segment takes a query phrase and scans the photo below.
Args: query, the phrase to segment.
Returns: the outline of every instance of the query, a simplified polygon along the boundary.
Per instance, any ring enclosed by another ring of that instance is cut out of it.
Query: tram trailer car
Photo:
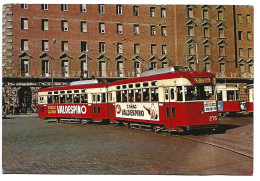
[[[254,97],[254,86],[255,85],[251,84],[247,86],[248,92],[248,101],[246,103],[246,109],[248,113],[252,114],[253,112],[254,105],[253,101]]]
[[[56,119],[59,121],[62,119],[77,119],[81,121],[87,121],[85,122],[94,121],[100,122],[103,121],[107,121],[109,117],[107,109],[107,86],[103,83],[97,83],[97,80],[95,83],[79,85],[72,85],[66,86],[45,88],[38,91],[38,116],[42,119]]]
[[[217,105],[215,97],[215,78],[214,74],[206,72],[185,71],[183,72],[174,71],[173,67],[169,67],[162,70],[150,71],[143,73],[142,77],[127,79],[105,84],[101,83],[78,85],[72,85],[68,86],[47,88],[39,90],[38,94],[39,98],[38,112],[40,119],[76,119],[92,121],[110,121],[110,123],[121,123],[131,126],[141,125],[149,126],[156,130],[179,131],[194,129],[199,129],[206,128],[215,129],[218,124],[218,118]],[[207,92],[209,89],[212,91]]]
[[[186,130],[208,128],[213,129],[217,128],[218,120],[217,103],[215,97],[215,78],[214,74],[206,72],[187,71],[181,72],[171,72],[170,68],[168,68],[167,73],[157,74],[152,71],[147,71],[145,75],[141,77],[117,81],[109,84],[108,89],[108,102],[111,122],[119,122],[127,124],[131,127],[138,123],[152,125],[155,130],[181,131]],[[211,94],[205,90],[211,89]]]

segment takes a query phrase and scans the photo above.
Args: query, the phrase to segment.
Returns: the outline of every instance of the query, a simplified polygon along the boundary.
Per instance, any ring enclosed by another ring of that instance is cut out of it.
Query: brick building
[[[3,61],[3,102],[12,105],[18,104],[21,108],[22,103],[26,103],[28,109],[35,110],[37,103],[37,90],[43,87],[55,85],[63,85],[75,80],[86,79],[93,77],[110,81],[130,77],[135,77],[150,68],[158,68],[177,65],[188,66],[195,70],[215,72],[219,83],[241,84],[241,87],[253,81],[253,6],[192,5],[102,5],[81,4],[75,5],[69,4],[5,4],[3,8],[3,45],[2,49]]]

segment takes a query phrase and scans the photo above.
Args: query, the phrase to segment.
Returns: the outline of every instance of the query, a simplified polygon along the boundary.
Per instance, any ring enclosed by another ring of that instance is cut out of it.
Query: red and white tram
[[[248,101],[246,103],[246,110],[247,112],[252,114],[253,112],[253,106],[254,108],[253,104],[254,105],[253,101],[254,97],[254,86],[253,84],[249,84],[248,86],[247,84],[248,94]]]
[[[199,128],[216,128],[218,121],[217,103],[215,97],[215,78],[214,74],[206,72],[186,71],[176,71],[172,66],[167,68],[144,72],[141,77],[116,81],[111,83],[101,84],[102,83],[79,85],[73,85],[61,87],[46,88],[39,91],[39,117],[43,119],[50,118],[54,118],[58,119],[65,118],[74,118],[91,120],[95,121],[108,120],[112,123],[119,122],[128,125],[132,127],[137,125],[142,126],[148,126],[157,130],[180,131]],[[57,98],[58,103],[54,102]],[[87,97],[87,101],[83,100]]]

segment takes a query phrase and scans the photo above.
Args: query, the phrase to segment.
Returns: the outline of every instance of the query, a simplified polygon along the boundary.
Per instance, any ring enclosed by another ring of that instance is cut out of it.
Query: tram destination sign
[[[213,112],[217,111],[217,104],[215,100],[206,100],[208,101],[204,101],[204,112]]]
[[[116,104],[116,117],[124,118],[137,119],[147,120],[154,121],[159,121],[159,114],[158,103],[118,103],[120,104]]]

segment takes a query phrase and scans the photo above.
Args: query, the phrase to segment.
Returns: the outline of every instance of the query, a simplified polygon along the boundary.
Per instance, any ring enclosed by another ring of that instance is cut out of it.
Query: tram
[[[228,114],[234,114],[241,111],[245,111],[245,110],[241,105],[243,106],[244,105],[240,103],[239,96],[239,88],[238,88],[234,86],[228,86],[225,84],[220,84],[216,86],[217,88],[217,93],[218,107],[218,111],[221,115],[225,116]]]
[[[253,114],[253,110],[254,102],[253,104],[254,94],[254,85],[252,84],[248,84],[250,85],[246,85],[248,86],[246,87],[248,91],[248,101],[246,103],[246,111],[251,114]]]
[[[215,129],[218,124],[218,117],[215,84],[215,78],[214,74],[206,72],[188,71],[175,67],[168,67],[166,68],[153,70],[145,72],[140,77],[121,80],[109,83],[87,83],[80,85],[73,85],[58,87],[47,88],[39,90],[39,103],[38,108],[39,117],[43,119],[69,119],[76,118],[81,120],[96,121],[107,121],[111,123],[120,123],[130,127],[143,126],[149,127],[157,131],[161,130],[172,131],[184,131],[194,129]]]

